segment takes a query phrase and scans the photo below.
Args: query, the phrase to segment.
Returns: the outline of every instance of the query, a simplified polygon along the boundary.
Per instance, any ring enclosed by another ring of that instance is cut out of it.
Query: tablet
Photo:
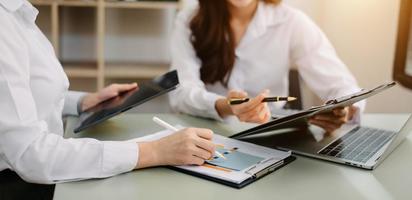
[[[118,96],[105,101],[87,110],[80,114],[79,122],[74,130],[75,133],[77,133],[102,122],[117,115],[137,106],[142,104],[154,98],[167,93],[175,89],[179,84],[178,76],[176,69],[152,80],[147,82],[140,83],[138,88],[122,93]]]

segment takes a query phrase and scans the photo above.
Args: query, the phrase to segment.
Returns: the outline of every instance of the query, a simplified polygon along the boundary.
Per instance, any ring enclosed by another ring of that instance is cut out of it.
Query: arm
[[[193,115],[216,119],[220,120],[227,117],[235,115],[240,121],[256,123],[266,123],[270,118],[270,112],[267,103],[261,103],[262,99],[266,96],[268,92],[263,92],[251,101],[240,105],[232,106],[228,105],[227,100],[229,98],[243,98],[248,96],[244,91],[230,91],[226,97],[215,94],[206,90],[205,85],[200,79],[200,70],[201,62],[197,57],[190,40],[191,32],[188,26],[188,12],[181,12],[176,20],[175,29],[172,36],[172,43],[171,47],[172,57],[172,69],[177,69],[179,74],[180,83],[180,87],[170,94],[170,98],[171,107],[175,110]]]
[[[172,58],[172,64],[171,68],[178,70],[180,85],[176,90],[170,93],[170,102],[172,109],[181,112],[198,116],[216,119],[221,119],[215,107],[215,104],[218,99],[226,98],[217,94],[207,91],[204,84],[200,78],[200,68],[201,64],[197,57],[190,40],[191,34],[190,28],[189,30],[188,25],[190,18],[190,13],[186,11],[180,12],[176,20],[174,30],[172,34],[171,52]]]
[[[5,52],[0,58],[0,94],[2,94],[0,104],[0,161],[2,165],[15,171],[25,180],[29,182],[48,184],[64,181],[69,181],[93,178],[103,178],[129,171],[135,168],[140,168],[163,165],[203,164],[204,160],[209,159],[214,151],[214,145],[211,141],[213,134],[210,130],[189,128],[156,141],[138,144],[131,142],[103,142],[92,139],[64,139],[60,136],[49,131],[47,122],[38,118],[38,114],[35,101],[31,90],[30,77],[29,55],[25,41],[10,36],[15,35],[0,32],[0,52]],[[120,85],[114,84],[100,92],[89,94],[82,102],[82,106],[88,106],[117,94]],[[129,87],[137,87],[134,83]]]
[[[38,111],[31,91],[28,54],[26,43],[21,39],[10,34],[14,30],[12,25],[4,21],[0,21],[8,31],[0,31],[0,51],[2,55],[0,59],[0,91],[1,95],[0,108],[0,143],[1,159],[6,162],[8,166],[18,173],[26,181],[38,183],[54,183],[58,181],[62,181],[91,178],[102,178],[132,170],[136,165],[138,158],[138,147],[135,143],[117,142],[102,142],[91,139],[64,139],[60,136],[49,132],[46,122],[38,118]]]
[[[63,111],[63,116],[71,115],[73,116],[77,116],[83,111],[82,108],[82,102],[85,96],[89,94],[88,93],[82,92],[72,91],[68,91],[65,97],[65,103]]]
[[[342,61],[338,57],[332,45],[323,32],[305,15],[303,13],[297,12],[294,17],[292,26],[293,30],[293,34],[291,40],[291,64],[297,66],[301,76],[310,89],[314,91],[323,101],[325,101],[350,94],[360,90],[356,80]],[[344,123],[351,120],[355,122],[359,122],[361,113],[363,112],[365,105],[365,101],[362,101],[348,108],[343,108],[327,115],[328,116],[318,116],[323,120],[335,116],[337,120],[332,120],[332,122],[337,122],[338,127]]]

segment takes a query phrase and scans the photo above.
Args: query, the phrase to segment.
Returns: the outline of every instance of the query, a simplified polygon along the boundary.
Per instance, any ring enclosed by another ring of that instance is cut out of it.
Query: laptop
[[[364,89],[358,92],[339,98],[328,101],[326,104],[318,106],[289,115],[241,132],[230,137],[269,147],[274,148],[289,150],[296,154],[330,161],[344,164],[367,169],[373,169],[377,167],[387,155],[394,150],[412,129],[412,119],[409,118],[404,127],[398,132],[360,126],[346,125],[342,128],[333,134],[328,135],[324,134],[324,130],[318,127],[312,125],[308,125],[307,120],[314,115],[330,111],[339,107],[345,107],[378,94],[392,87],[397,83],[389,82],[378,86],[372,89]]]
[[[286,129],[252,135],[241,138],[241,140],[273,148],[284,150],[289,150],[296,154],[309,157],[371,170],[376,168],[405,138],[408,134],[412,132],[412,117],[411,115],[402,128],[397,132],[369,127],[363,126],[359,126],[347,125],[343,127],[335,133],[330,135],[326,135],[323,130],[315,126],[309,126],[305,128]]]

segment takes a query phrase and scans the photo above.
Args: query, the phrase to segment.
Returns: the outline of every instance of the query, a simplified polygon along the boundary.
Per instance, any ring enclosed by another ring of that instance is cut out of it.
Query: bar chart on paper
[[[241,152],[239,148],[235,147],[230,149],[226,149],[221,147],[215,149],[226,157],[226,159],[221,158],[217,156],[216,156],[211,159],[206,161],[206,163],[219,167],[231,170],[240,171],[244,170],[249,167],[254,165],[264,160],[264,158]]]

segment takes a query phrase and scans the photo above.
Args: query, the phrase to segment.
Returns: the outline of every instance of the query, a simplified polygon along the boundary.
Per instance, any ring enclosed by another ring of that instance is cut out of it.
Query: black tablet
[[[78,124],[74,130],[75,133],[77,133],[102,122],[110,118],[148,101],[163,94],[165,94],[173,90],[178,86],[179,82],[177,73],[176,69],[152,80],[147,82],[140,83],[138,88],[125,92],[116,97],[112,98],[101,103],[81,113],[80,118]]]

